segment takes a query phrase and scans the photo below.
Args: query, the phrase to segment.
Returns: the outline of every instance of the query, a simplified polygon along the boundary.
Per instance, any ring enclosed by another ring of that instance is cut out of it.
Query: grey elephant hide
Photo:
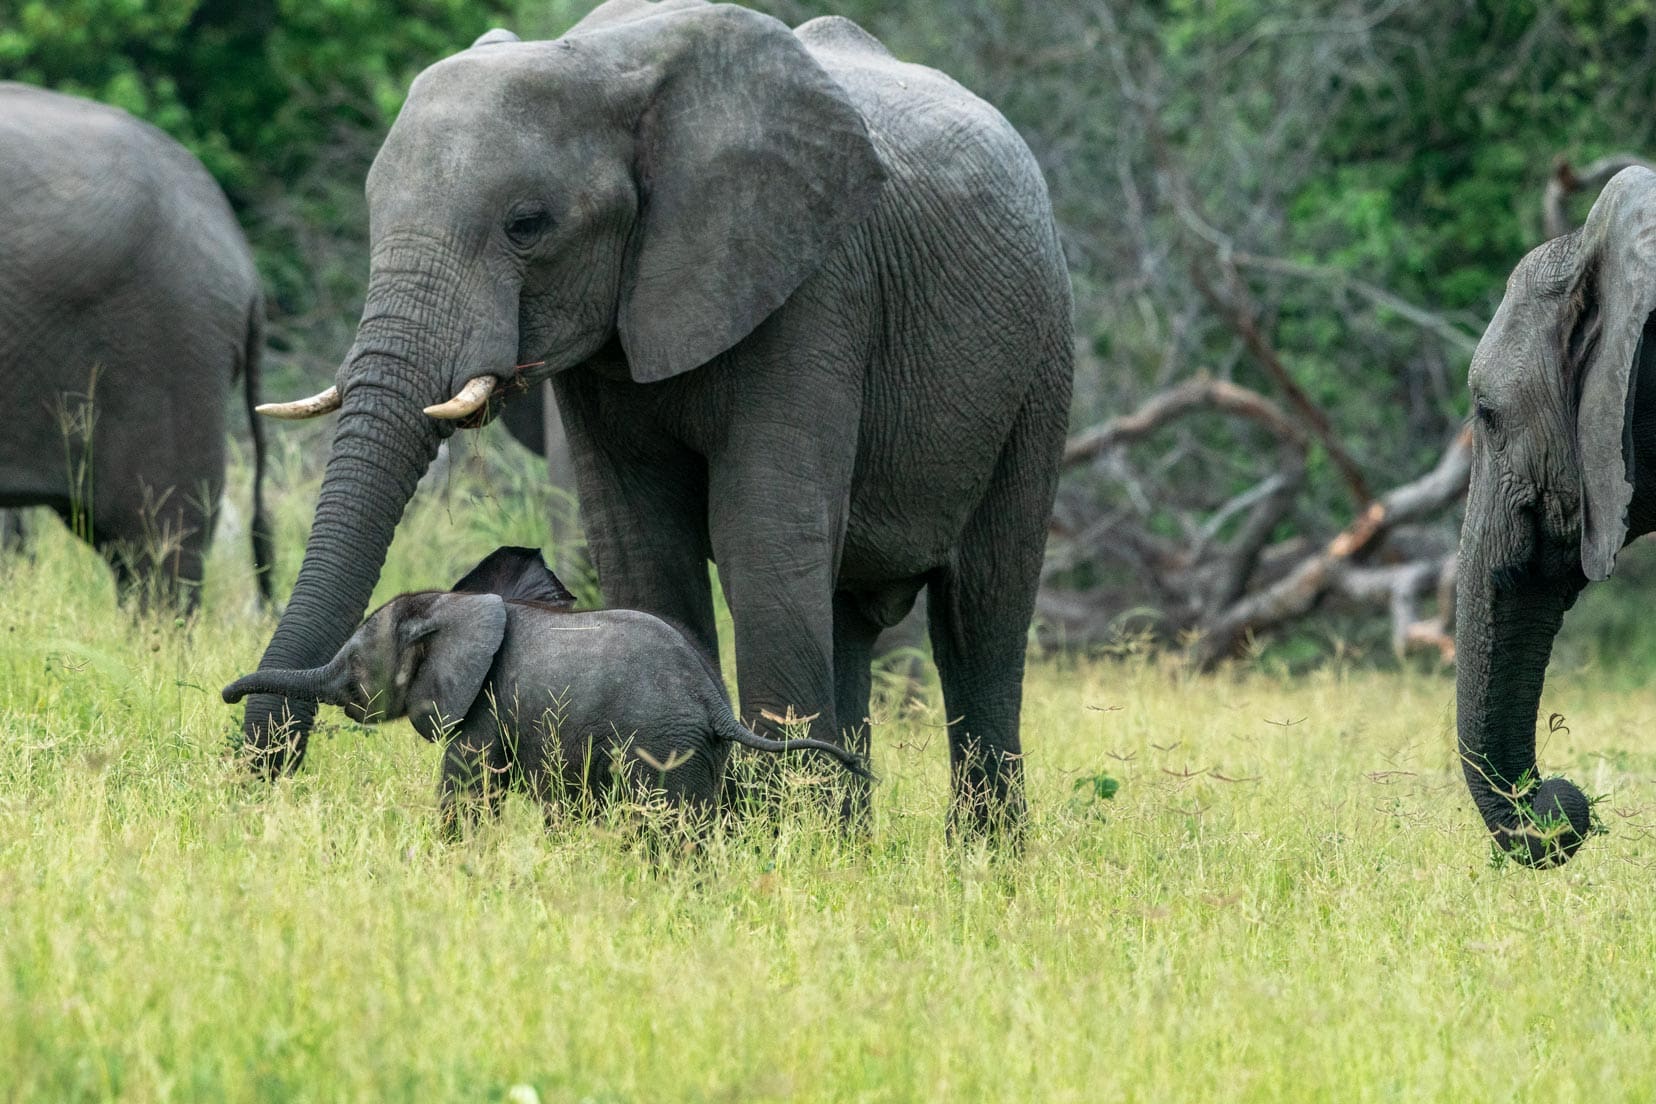
[[[7,428],[0,436],[0,508],[43,506],[53,509],[112,564],[121,592],[195,605],[224,478],[227,399],[238,377],[249,417],[258,401],[264,320],[264,299],[250,249],[222,192],[200,163],[171,137],[115,108],[19,84],[0,82],[0,387],[8,406]],[[252,430],[254,472],[251,531],[255,572],[261,595],[268,600],[272,542],[262,496],[263,430],[255,418]]]
[[[922,589],[948,724],[954,824],[970,832],[1017,826],[1022,812],[1020,713],[1026,642],[1067,422],[1074,351],[1069,278],[1041,171],[1029,149],[996,110],[939,72],[896,60],[877,40],[843,18],[814,19],[795,29],[738,5],[610,0],[556,42],[519,42],[500,32],[420,74],[368,177],[373,266],[363,320],[338,375],[339,422],[298,586],[260,666],[285,669],[322,663],[355,627],[418,476],[455,422],[419,416],[483,379],[494,412],[550,378],[573,460],[587,542],[607,602],[671,621],[707,656],[719,653],[709,561],[731,610],[743,717],[807,716],[813,735],[860,751],[869,745],[870,657],[879,634],[905,617]],[[250,701],[243,726],[268,771],[290,768],[302,754],[309,710],[262,694]],[[854,824],[868,809],[853,787],[843,810]]]
[[[812,750],[830,756],[854,774],[869,777],[860,760],[834,745],[811,740],[773,741],[750,732],[735,719],[713,667],[678,630],[650,614],[627,610],[568,612],[569,595],[533,549],[503,547],[467,574],[453,591],[404,594],[372,614],[327,666],[311,671],[259,671],[225,687],[226,702],[254,692],[277,692],[342,706],[354,718],[369,724],[407,716],[423,737],[446,744],[439,793],[445,821],[451,824],[470,800],[492,809],[502,791],[518,787],[544,800],[607,796],[621,784],[656,792],[702,819],[716,804],[731,742],[770,752]]]
[[[1479,811],[1501,850],[1532,866],[1551,866],[1568,860],[1595,829],[1587,795],[1565,778],[1541,778],[1536,758],[1536,721],[1547,665],[1564,616],[1586,584],[1608,577],[1625,542],[1656,528],[1656,221],[1656,172],[1629,167],[1607,184],[1581,229],[1537,247],[1519,263],[1474,356],[1469,381],[1475,416],[1474,464],[1457,569],[1457,727],[1464,774]]]

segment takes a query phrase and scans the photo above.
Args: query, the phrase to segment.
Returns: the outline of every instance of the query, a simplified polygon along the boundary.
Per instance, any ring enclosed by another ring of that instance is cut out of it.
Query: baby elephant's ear
[[[576,599],[546,565],[539,550],[525,547],[508,546],[497,549],[477,565],[451,589],[456,592],[496,594],[508,600],[534,601],[563,608],[574,606]]]
[[[459,723],[475,704],[502,643],[507,619],[504,601],[494,594],[438,594],[425,611],[410,616],[398,629],[400,653],[413,661],[401,665],[398,678],[407,678],[406,697],[408,717],[422,736],[435,740]]]

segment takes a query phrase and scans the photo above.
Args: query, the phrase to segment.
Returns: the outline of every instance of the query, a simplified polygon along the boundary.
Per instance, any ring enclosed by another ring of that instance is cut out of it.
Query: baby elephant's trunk
[[[799,750],[813,750],[833,757],[849,772],[859,777],[873,781],[877,780],[861,757],[828,742],[808,738],[777,740],[767,738],[751,731],[731,716],[727,718],[719,718],[718,734],[728,740],[756,750],[777,753]]]
[[[342,706],[346,704],[346,666],[337,658],[325,666],[308,669],[273,669],[261,670],[237,679],[223,689],[222,696],[226,703],[236,703],[249,694],[269,694]]]

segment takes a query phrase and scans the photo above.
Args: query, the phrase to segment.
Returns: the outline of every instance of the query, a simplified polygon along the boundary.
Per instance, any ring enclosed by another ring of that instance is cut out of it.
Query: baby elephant
[[[407,716],[422,737],[448,740],[438,791],[445,826],[457,826],[457,806],[474,798],[491,810],[505,785],[516,785],[547,802],[562,793],[600,795],[626,780],[658,786],[672,803],[700,816],[713,810],[732,742],[772,753],[808,748],[832,756],[853,774],[870,777],[860,758],[832,744],[811,739],[770,740],[747,729],[735,718],[715,669],[676,627],[633,609],[570,613],[574,600],[533,549],[501,547],[450,590],[399,595],[370,616],[328,664],[309,670],[262,670],[234,681],[222,693],[231,704],[252,693],[273,693],[340,706],[358,722],[373,723]]]

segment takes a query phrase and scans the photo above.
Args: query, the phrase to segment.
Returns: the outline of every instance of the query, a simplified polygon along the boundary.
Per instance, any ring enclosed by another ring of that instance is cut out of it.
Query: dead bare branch
[[[1372,303],[1437,336],[1467,353],[1475,349],[1479,339],[1479,333],[1470,332],[1452,319],[1412,303],[1386,290],[1334,267],[1307,265],[1278,258],[1233,252],[1228,259],[1237,266],[1326,283],[1333,283],[1361,295]]]
[[[1259,393],[1223,380],[1197,378],[1157,394],[1132,413],[1116,417],[1070,438],[1064,450],[1063,462],[1067,467],[1092,459],[1113,448],[1142,438],[1164,425],[1199,408],[1207,407],[1249,419],[1264,427],[1278,437],[1304,447],[1307,442],[1306,434],[1280,407]]]
[[[1214,260],[1227,275],[1228,294],[1221,294],[1207,278],[1199,266],[1192,266],[1192,280],[1199,292],[1229,324],[1241,339],[1251,355],[1287,398],[1289,404],[1308,424],[1310,432],[1329,454],[1353,498],[1361,506],[1373,498],[1364,475],[1342,440],[1337,435],[1326,414],[1299,385],[1257,323],[1257,307],[1243,281],[1220,251],[1215,251]]]
[[[1385,494],[1316,554],[1308,557],[1282,580],[1243,598],[1210,623],[1196,649],[1197,664],[1208,668],[1232,651],[1243,635],[1304,615],[1332,590],[1363,602],[1385,598],[1394,620],[1393,643],[1399,653],[1409,645],[1411,628],[1417,623],[1414,604],[1420,596],[1436,590],[1453,560],[1428,563],[1413,562],[1379,568],[1355,569],[1352,561],[1375,548],[1397,526],[1443,510],[1463,497],[1470,475],[1472,441],[1470,427],[1462,427],[1432,471]]]

